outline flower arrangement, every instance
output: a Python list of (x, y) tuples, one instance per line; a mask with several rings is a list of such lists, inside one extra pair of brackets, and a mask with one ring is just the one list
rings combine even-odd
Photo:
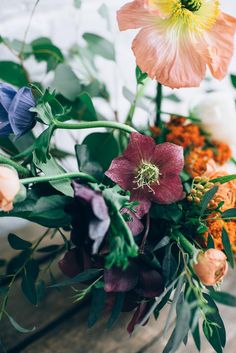
[[(15, 328), (25, 333), (29, 331), (20, 326), (8, 311), (8, 300), (16, 279), (21, 276), (23, 294), (34, 306), (41, 302), (44, 291), (71, 285), (76, 303), (91, 296), (88, 326), (93, 326), (106, 308), (110, 313), (107, 327), (112, 328), (122, 311), (130, 312), (130, 320), (127, 329), (130, 334), (139, 327), (147, 324), (152, 315), (157, 319), (162, 308), (169, 304), (171, 317), (175, 316), (175, 324), (163, 353), (176, 352), (188, 335), (192, 335), (197, 348), (201, 349), (200, 325), (205, 336), (216, 352), (221, 353), (226, 343), (224, 325), (215, 302), (236, 306), (236, 297), (220, 290), (221, 283), (227, 274), (229, 266), (234, 267), (236, 252), (236, 175), (227, 171), (228, 162), (234, 163), (232, 148), (235, 138), (236, 104), (231, 100), (224, 109), (224, 99), (216, 93), (210, 93), (191, 108), (188, 117), (172, 113), (164, 120), (162, 109), (163, 85), (175, 88), (198, 86), (204, 78), (207, 65), (215, 79), (225, 77), (233, 52), (233, 40), (236, 29), (236, 19), (220, 11), (218, 0), (169, 0), (134, 0), (117, 11), (120, 30), (142, 28), (132, 44), (137, 63), (136, 74), (137, 86), (143, 88), (149, 78), (157, 80), (156, 120), (142, 129), (135, 128), (132, 120), (137, 99), (133, 102), (125, 123), (98, 118), (92, 98), (97, 96), (109, 103), (109, 95), (104, 84), (98, 80), (85, 84), (76, 77), (61, 51), (49, 39), (39, 38), (30, 43), (22, 43), (20, 51), (7, 38), (1, 38), (2, 44), (14, 52), (18, 63), (0, 62), (8, 74), (1, 74), (0, 95), (0, 216), (22, 218), (46, 227), (45, 233), (34, 242), (12, 234), (8, 237), (10, 246), (18, 252), (8, 263), (1, 258), (3, 289), (0, 293), (0, 320), (6, 316)], [(53, 138), (58, 129), (71, 130), (87, 129), (88, 133), (81, 144), (75, 143), (74, 169), (70, 171), (63, 167), (63, 161), (72, 156), (53, 144)], [(55, 73), (54, 90), (32, 81), (24, 64), (30, 56), (47, 63), (47, 70)], [(41, 274), (43, 270), (34, 254), (39, 250), (47, 252), (66, 277), (63, 281), (46, 284)], [(101, 37), (87, 33), (86, 59), (94, 66), (96, 54), (109, 58), (112, 43)], [(55, 236), (50, 247), (42, 248), (41, 242), (49, 236), (50, 229), (64, 241), (57, 246)], [(225, 109), (232, 124), (232, 129), (224, 125)], [(98, 52), (94, 41), (99, 40), (105, 50)], [(90, 132), (90, 128), (106, 128), (105, 132)], [(168, 332), (170, 321), (170, 317), (165, 325)], [(14, 76), (10, 69), (14, 64)]]

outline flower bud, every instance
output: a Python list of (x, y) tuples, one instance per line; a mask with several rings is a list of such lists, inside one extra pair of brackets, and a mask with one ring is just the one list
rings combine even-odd
[(12, 210), (13, 208), (13, 202), (20, 189), (20, 183), (17, 172), (12, 168), (6, 166), (4, 165), (0, 166), (0, 209), (3, 211), (7, 212)]
[(197, 262), (193, 266), (193, 268), (200, 281), (207, 286), (213, 286), (219, 283), (223, 278), (226, 274), (228, 270), (228, 265), (226, 255), (222, 251), (215, 249), (209, 249), (205, 252), (199, 252), (197, 258)]

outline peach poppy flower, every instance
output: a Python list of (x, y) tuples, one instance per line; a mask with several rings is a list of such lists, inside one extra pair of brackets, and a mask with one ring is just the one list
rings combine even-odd
[(226, 74), (233, 52), (233, 39), (236, 29), (236, 19), (220, 11), (218, 0), (134, 0), (121, 8), (118, 12), (117, 18), (120, 30), (134, 29), (141, 28), (141, 30), (133, 41), (133, 50), (136, 57), (137, 65), (153, 79), (157, 79), (160, 83), (172, 88), (189, 87), (199, 86), (205, 75), (207, 65), (213, 76), (218, 79), (222, 79)]
[(7, 212), (12, 210), (13, 208), (13, 200), (20, 190), (20, 184), (17, 172), (13, 169), (5, 166), (0, 166), (0, 209), (3, 211)]
[[(224, 201), (224, 203), (222, 207), (221, 206), (221, 211), (225, 211), (229, 209), (234, 208), (236, 205), (236, 181), (234, 180), (233, 180), (221, 185), (220, 185), (218, 190), (213, 200), (215, 200), (217, 204), (222, 201)], [(207, 165), (207, 169), (204, 175), (210, 179), (214, 179), (220, 177), (229, 175), (229, 173), (223, 170), (218, 168), (216, 164), (213, 160), (210, 160)]]
[(228, 271), (228, 265), (226, 255), (222, 251), (215, 249), (209, 249), (205, 252), (200, 252), (197, 259), (197, 263), (193, 265), (194, 271), (202, 283), (207, 286), (212, 286), (218, 284), (224, 277)]

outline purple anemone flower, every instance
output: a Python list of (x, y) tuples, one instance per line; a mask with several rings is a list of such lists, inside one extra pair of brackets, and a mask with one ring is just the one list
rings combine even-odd
[(100, 192), (95, 191), (86, 186), (84, 186), (73, 180), (72, 184), (74, 191), (75, 198), (78, 204), (78, 219), (76, 216), (74, 228), (79, 227), (73, 233), (73, 241), (75, 245), (79, 245), (80, 241), (75, 239), (79, 235), (80, 227), (82, 232), (82, 236), (88, 235), (93, 242), (92, 250), (93, 254), (98, 253), (99, 248), (102, 243), (105, 236), (109, 228), (110, 224), (110, 219), (107, 206)]
[(10, 133), (14, 133), (18, 138), (34, 127), (36, 120), (36, 114), (29, 109), (35, 106), (35, 101), (31, 89), (26, 87), (21, 88), (17, 91), (9, 85), (2, 83), (0, 86), (0, 135), (4, 136), (8, 136)]
[(161, 204), (170, 204), (176, 202), (184, 197), (183, 188), (179, 175), (184, 166), (183, 148), (174, 144), (168, 142), (157, 145), (151, 137), (134, 132), (131, 135), (129, 144), (123, 155), (113, 160), (109, 169), (105, 174), (112, 180), (125, 190), (130, 191), (131, 195), (131, 200), (138, 200), (144, 212), (148, 212), (152, 201)]

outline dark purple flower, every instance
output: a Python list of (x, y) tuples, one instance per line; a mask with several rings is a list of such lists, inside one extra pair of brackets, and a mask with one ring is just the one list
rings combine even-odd
[(148, 298), (153, 298), (160, 295), (163, 290), (163, 280), (161, 275), (155, 270), (149, 268), (140, 264), (131, 261), (129, 267), (125, 270), (118, 268), (106, 269), (104, 273), (105, 291), (108, 292), (127, 292), (133, 290), (138, 294), (143, 297)]
[[(75, 227), (78, 225), (78, 232), (81, 225), (81, 227), (84, 236), (88, 235), (93, 242), (92, 250), (93, 254), (97, 253), (102, 242), (109, 228), (110, 224), (110, 219), (107, 206), (100, 192), (95, 191), (86, 186), (84, 186), (73, 180), (72, 184), (74, 191), (74, 195), (76, 200), (78, 204), (78, 223), (76, 219), (76, 224), (72, 226)], [(75, 238), (77, 235), (77, 229), (73, 233), (73, 241), (76, 245), (78, 244)]]
[(77, 248), (74, 248), (65, 253), (64, 257), (60, 260), (58, 264), (62, 272), (67, 276), (72, 278), (79, 274), (87, 269), (92, 267), (90, 259), (87, 253), (83, 250), (81, 250)]
[(14, 133), (17, 137), (21, 136), (31, 129), (32, 129), (36, 122), (35, 113), (31, 112), (30, 109), (35, 106), (35, 101), (30, 88), (24, 87), (17, 91), (10, 86), (6, 84), (0, 84), (0, 135), (8, 136), (10, 133)]
[(125, 190), (130, 191), (131, 195), (131, 200), (138, 200), (144, 211), (148, 213), (151, 201), (163, 204), (170, 204), (176, 202), (184, 197), (183, 188), (179, 175), (183, 168), (184, 164), (183, 148), (174, 144), (166, 142), (162, 144), (156, 145), (154, 141), (151, 137), (135, 132), (131, 134), (129, 145), (123, 155), (113, 160), (109, 169), (105, 174), (116, 183)]

